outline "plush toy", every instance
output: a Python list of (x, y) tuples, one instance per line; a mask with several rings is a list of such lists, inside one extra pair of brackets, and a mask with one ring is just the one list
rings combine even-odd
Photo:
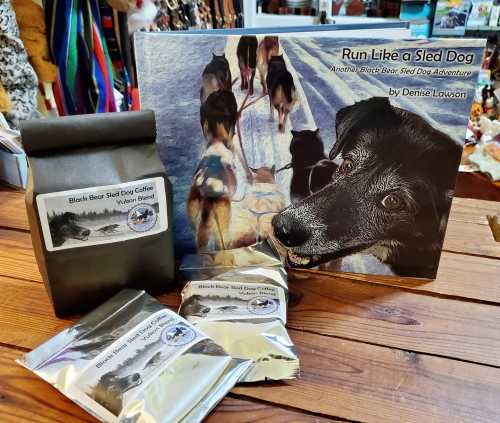
[(55, 81), (57, 73), (57, 68), (50, 60), (46, 35), (45, 21), (44, 12), (42, 8), (31, 0), (12, 0), (12, 4), (14, 8), (20, 32), (20, 36), (28, 55), (29, 60), (41, 82), (51, 82)]
[(15, 129), (18, 125), (20, 120), (31, 119), (39, 116), (37, 109), (37, 100), (38, 82), (36, 74), (29, 62), (23, 43), (19, 36), (19, 29), (16, 20), (15, 13), (10, 0), (2, 0), (0, 6), (0, 82), (7, 93), (12, 105), (11, 110), (5, 113), (5, 117), (10, 125)]
[(483, 113), (483, 106), (478, 102), (474, 102), (472, 105), (471, 109), (470, 118), (473, 122), (478, 122), (480, 117)]
[(136, 0), (134, 7), (131, 7), (128, 11), (128, 25), (129, 33), (131, 34), (136, 31), (143, 29), (150, 29), (154, 25), (154, 21), (158, 12), (158, 10), (152, 0)]
[(488, 175), (494, 181), (500, 180), (500, 163), (497, 159), (497, 157), (500, 157), (500, 152), (497, 153), (498, 143), (494, 142), (486, 143), (476, 146), (474, 153), (469, 156), (470, 162), (474, 164), (478, 167), (480, 171)]
[(484, 106), (484, 110), (487, 117), (491, 119), (496, 119), (497, 117), (497, 110), (495, 105), (495, 101), (493, 97), (490, 97), (485, 100)]
[(499, 162), (500, 162), (500, 142), (496, 141), (497, 142), (492, 142), (486, 145), (485, 148), (486, 152), (494, 159)]
[(490, 85), (485, 85), (481, 91), (483, 103), (484, 104), (488, 98), (494, 98), (494, 90), (492, 86)]
[(486, 142), (493, 140), (500, 132), (500, 121), (494, 120), (490, 120), (487, 116), (481, 116), (479, 121), (480, 129), (482, 134), (481, 141)]
[(0, 82), (0, 113), (8, 112), (11, 110), (12, 106), (11, 102), (2, 84)]
[(121, 12), (127, 12), (131, 9), (135, 7), (136, 1), (134, 0), (107, 0), (107, 3), (114, 9)]

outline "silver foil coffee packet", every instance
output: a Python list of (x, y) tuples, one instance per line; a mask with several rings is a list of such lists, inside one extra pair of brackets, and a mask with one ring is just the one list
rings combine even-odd
[(146, 422), (150, 423), (171, 422), (200, 422), (249, 369), (251, 361), (232, 358), (214, 341), (196, 327), (165, 307), (143, 291), (123, 290), (82, 319), (17, 361), (51, 384), (73, 401), (103, 422)]
[(285, 327), (286, 323), (288, 291), (286, 272), (275, 250), (265, 241), (250, 247), (184, 256), (181, 269), (189, 281), (182, 290), (182, 300), (179, 313), (223, 347), (231, 356), (242, 359), (251, 359), (253, 363), (251, 368), (239, 382), (292, 379), (299, 375), (299, 359)]

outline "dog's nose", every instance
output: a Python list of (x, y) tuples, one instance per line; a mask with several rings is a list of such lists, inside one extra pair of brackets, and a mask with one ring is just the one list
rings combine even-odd
[(281, 243), (288, 247), (298, 246), (304, 243), (309, 237), (309, 231), (302, 225), (289, 216), (285, 216), (281, 213), (273, 217), (272, 224), (275, 235)]

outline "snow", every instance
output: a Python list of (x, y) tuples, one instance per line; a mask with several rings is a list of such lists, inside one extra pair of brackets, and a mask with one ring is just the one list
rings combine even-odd
[[(482, 50), (478, 41), (445, 39), (404, 41), (400, 40), (355, 39), (290, 37), (280, 36), (281, 43), (288, 68), (294, 78), (301, 103), (290, 116), (284, 134), (277, 132), (278, 121), (270, 122), (268, 98), (263, 98), (244, 111), (240, 124), (244, 149), (251, 167), (256, 168), (264, 166), (280, 168), (289, 162), (290, 129), (320, 129), (327, 154), (335, 142), (335, 116), (340, 108), (373, 96), (388, 96), (388, 86), (396, 88), (411, 87), (412, 89), (434, 87), (450, 90), (467, 91), (468, 101), (401, 97), (391, 98), (391, 104), (419, 114), (430, 123), (449, 135), (458, 143), (462, 143), (464, 135)], [(136, 38), (136, 54), (142, 108), (156, 111), (158, 135), (157, 139), (161, 156), (173, 185), (176, 250), (178, 255), (195, 252), (193, 233), (188, 220), (185, 206), (193, 175), (206, 144), (201, 131), (199, 119), (199, 93), (202, 70), (211, 59), (212, 52), (219, 54), (225, 52), (230, 63), (233, 80), (239, 73), (236, 55), (237, 37), (213, 35), (209, 36), (152, 34), (139, 34)], [(440, 63), (439, 68), (474, 72), (468, 77), (391, 76), (362, 73), (337, 73), (329, 71), (332, 66), (384, 66), (398, 70), (417, 64), (400, 62), (377, 63), (370, 61), (341, 60), (340, 53), (342, 47), (357, 49), (384, 48), (404, 52), (413, 47), (444, 49), (452, 48), (463, 53), (475, 52), (474, 62), (470, 65)], [(288, 204), (291, 171), (287, 169), (276, 176)], [(242, 168), (238, 165), (238, 190), (235, 198), (241, 199), (245, 194), (247, 187)], [(372, 258), (361, 259), (351, 258), (367, 271), (377, 267)], [(254, 83), (255, 93), (250, 101), (257, 99), (262, 93), (257, 71)], [(238, 104), (245, 98), (237, 80), (233, 88)], [(436, 66), (428, 62), (417, 65), (422, 68), (432, 68)], [(355, 266), (344, 265), (341, 270), (353, 270)], [(239, 145), (239, 139), (235, 136), (235, 144)]]

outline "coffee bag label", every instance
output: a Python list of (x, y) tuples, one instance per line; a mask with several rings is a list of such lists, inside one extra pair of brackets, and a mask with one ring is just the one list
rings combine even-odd
[(280, 318), (285, 325), (286, 321), (286, 301), (284, 289), (270, 284), (217, 281), (192, 281), (183, 290), (183, 302), (179, 313), (195, 324), (200, 320), (227, 320)]
[(154, 381), (181, 355), (207, 337), (192, 325), (170, 310), (162, 310), (153, 315), (131, 331), (116, 341), (98, 354), (81, 373), (71, 388), (76, 397), (84, 404), (95, 401), (107, 411), (101, 410), (101, 414), (112, 413), (108, 421), (114, 421), (121, 413), (123, 406), (131, 402)]
[(156, 234), (165, 231), (168, 227), (168, 220), (164, 178), (157, 177), (119, 184), (43, 194), (39, 194), (36, 198), (40, 222), (46, 249), (50, 251), (112, 243)]

